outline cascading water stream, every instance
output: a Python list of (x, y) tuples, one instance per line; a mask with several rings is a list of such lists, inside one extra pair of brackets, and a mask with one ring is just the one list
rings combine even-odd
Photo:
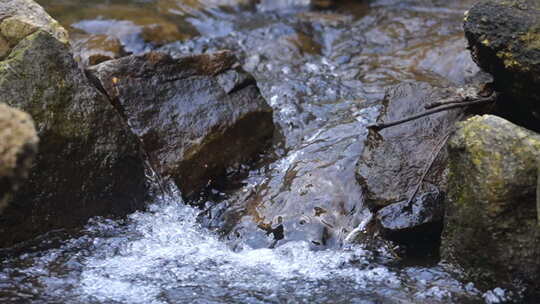
[[(378, 116), (376, 108), (387, 87), (403, 82), (426, 82), (436, 85), (448, 83), (448, 79), (462, 85), (474, 71), (463, 71), (471, 61), (463, 45), (461, 22), (464, 7), (440, 1), (407, 1), (379, 0), (372, 3), (373, 8), (368, 15), (363, 4), (361, 14), (305, 12), (278, 15), (268, 1), (262, 1), (268, 8), (254, 13), (215, 9), (205, 17), (175, 15), (173, 8), (182, 1), (135, 1), (143, 13), (134, 14), (133, 18), (170, 11), (181, 26), (191, 21), (191, 31), (198, 28), (202, 37), (167, 45), (159, 50), (172, 53), (201, 52), (232, 46), (241, 51), (244, 68), (254, 75), (263, 95), (274, 110), (275, 122), (284, 138), (276, 148), (279, 157), (258, 172), (250, 173), (239, 193), (228, 198), (231, 207), (245, 206), (242, 193), (263, 192), (259, 207), (268, 219), (284, 210), (294, 222), (296, 214), (307, 214), (309, 204), (337, 209), (334, 221), (344, 226), (361, 227), (370, 213), (358, 206), (361, 196), (354, 174), (354, 165), (359, 157), (362, 137), (367, 133), (365, 126)], [(115, 303), (436, 303), (497, 303), (501, 290), (482, 295), (472, 284), (460, 281), (443, 265), (411, 266), (401, 264), (383, 247), (375, 249), (359, 244), (314, 251), (312, 242), (304, 235), (283, 240), (273, 249), (251, 246), (248, 236), (231, 242), (199, 221), (200, 210), (184, 204), (178, 190), (148, 170), (150, 179), (160, 194), (145, 209), (118, 220), (93, 218), (84, 229), (68, 236), (51, 234), (29, 243), (23, 255), (5, 254), (0, 262), (0, 303)], [(74, 0), (65, 8), (51, 0), (42, 0), (81, 30), (114, 26), (120, 12), (109, 10), (107, 1), (78, 15), (77, 8), (90, 2)], [(133, 49), (146, 50), (150, 45), (134, 45)], [(97, 23), (82, 22), (78, 19), (101, 21)], [(207, 38), (216, 27), (216, 37)], [(115, 1), (132, 5), (133, 0)], [(87, 15), (95, 12), (104, 18)], [(209, 221), (223, 220), (217, 216)]]
[(66, 241), (58, 248), (28, 254), (3, 261), (0, 276), (0, 299), (6, 302), (29, 303), (242, 303), (324, 303), (330, 302), (363, 303), (422, 303), (426, 298), (432, 303), (445, 303), (454, 295), (464, 295), (475, 290), (456, 281), (438, 267), (430, 268), (411, 267), (398, 270), (384, 264), (391, 259), (383, 252), (372, 252), (358, 245), (339, 250), (310, 251), (308, 242), (291, 242), (274, 249), (252, 249), (247, 246), (237, 251), (232, 250), (214, 234), (197, 223), (197, 210), (182, 203), (179, 196), (170, 195), (160, 197), (143, 212), (136, 212), (123, 221), (95, 219), (85, 227), (84, 236)]

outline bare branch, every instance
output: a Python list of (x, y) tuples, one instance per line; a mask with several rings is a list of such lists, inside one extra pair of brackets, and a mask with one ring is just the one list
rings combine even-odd
[(464, 101), (458, 102), (454, 100), (450, 102), (447, 102), (447, 105), (431, 109), (418, 114), (413, 115), (402, 119), (385, 123), (384, 122), (372, 124), (368, 126), (369, 129), (373, 129), (377, 131), (390, 127), (401, 124), (436, 113), (452, 109), (477, 105), (493, 102), (496, 100), (496, 94), (494, 94), (489, 97), (468, 101)]

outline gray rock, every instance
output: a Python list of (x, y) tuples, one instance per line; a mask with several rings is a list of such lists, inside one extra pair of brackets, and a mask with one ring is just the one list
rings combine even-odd
[[(40, 142), (40, 150), (29, 179), (0, 218), (0, 246), (6, 246), (52, 229), (73, 227), (83, 224), (88, 218), (98, 215), (123, 215), (143, 206), (147, 191), (143, 162), (139, 155), (138, 141), (125, 126), (106, 96), (91, 85), (72, 57), (70, 48), (65, 39), (65, 31), (34, 2), (26, 0), (11, 0), (0, 3), (1, 32), (13, 46), (9, 54), (0, 64), (0, 95), (3, 102), (27, 111), (34, 119)], [(18, 24), (22, 30), (5, 25), (8, 20), (12, 24)]]
[(409, 206), (408, 200), (392, 204), (379, 210), (376, 214), (376, 220), (377, 226), (385, 238), (404, 246), (408, 255), (428, 254), (437, 250), (440, 244), (440, 235), (442, 230), (444, 211), (444, 195), (434, 186), (432, 186), (432, 191), (427, 191), (420, 195), (416, 196)]
[(538, 223), (536, 205), (537, 171), (540, 154), (540, 135), (495, 116), (485, 115), (473, 117), (459, 124), (459, 128), (449, 143), (449, 180), (442, 248), (442, 255), (446, 260), (459, 264), (480, 287), (492, 288), (520, 280), (534, 290), (539, 288), (540, 276), (540, 228)]
[[(437, 147), (441, 141), (453, 128), (455, 122), (459, 120), (464, 110), (456, 109), (442, 112), (396, 126), (377, 131), (371, 130), (357, 166), (357, 178), (364, 192), (366, 201), (372, 209), (376, 209), (405, 200), (409, 198), (419, 182), (426, 166), (430, 161)], [(460, 91), (455, 89), (438, 89), (425, 84), (416, 84), (404, 83), (391, 90), (383, 102), (383, 109), (377, 120), (386, 122), (400, 119), (424, 111), (424, 107), (427, 103), (461, 95)], [(422, 184), (419, 194), (425, 191), (429, 185), (443, 186), (443, 181), (446, 157), (443, 150), (433, 164), (427, 176)]]
[(444, 212), (443, 203), (443, 195), (436, 188), (434, 191), (425, 193), (415, 198), (409, 207), (406, 200), (383, 208), (378, 211), (376, 217), (382, 228), (390, 232), (397, 232), (420, 227), (425, 224), (440, 222), (442, 222)]
[(0, 215), (22, 183), (27, 177), (32, 164), (32, 160), (37, 152), (38, 139), (32, 119), (28, 114), (0, 103)]
[(46, 13), (42, 7), (32, 0), (3, 0), (0, 4), (0, 34), (8, 41), (11, 46), (15, 46), (19, 41), (38, 30), (41, 30), (49, 33), (59, 41), (65, 43), (68, 41), (68, 33), (59, 23)]
[(161, 53), (151, 53), (139, 56), (131, 56), (103, 63), (88, 70), (95, 76), (121, 112), (132, 130), (140, 139), (156, 171), (163, 176), (172, 177), (185, 196), (190, 196), (221, 175), (228, 166), (249, 160), (258, 153), (273, 134), (272, 110), (261, 96), (253, 78), (235, 65), (235, 57), (230, 52), (218, 52), (211, 54), (188, 56), (176, 59)]

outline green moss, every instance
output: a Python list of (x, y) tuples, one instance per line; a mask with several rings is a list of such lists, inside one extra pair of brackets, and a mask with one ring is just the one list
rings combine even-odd
[[(69, 75), (72, 73), (71, 67), (66, 67), (62, 61), (62, 56), (70, 56), (69, 50), (66, 45), (59, 41), (48, 32), (40, 30), (23, 39), (5, 60), (0, 62), (0, 87), (17, 86), (30, 93), (30, 100), (19, 100), (5, 101), (13, 105), (21, 104), (32, 115), (38, 126), (48, 125), (53, 126), (56, 133), (60, 136), (67, 138), (85, 137), (89, 135), (92, 130), (84, 123), (75, 119), (64, 119), (68, 117), (76, 117), (85, 114), (74, 111), (72, 103), (78, 88)], [(37, 57), (41, 62), (37, 62), (40, 66), (38, 70), (35, 61)], [(42, 59), (38, 53), (43, 52)], [(52, 61), (50, 57), (56, 57)]]
[(540, 34), (537, 29), (532, 29), (532, 30), (518, 37), (524, 43), (525, 47), (529, 50), (540, 50)]
[(499, 59), (501, 59), (505, 67), (512, 70), (512, 69), (517, 70), (526, 71), (530, 70), (528, 66), (524, 66), (513, 56), (515, 56), (513, 52), (509, 51), (500, 51), (496, 54)]
[(464, 267), (470, 278), (491, 284), (512, 280), (512, 276), (517, 275), (532, 281), (537, 280), (536, 274), (531, 275), (530, 269), (540, 269), (540, 264), (535, 257), (540, 253), (537, 243), (538, 227), (536, 220), (535, 196), (537, 183), (537, 161), (540, 157), (540, 135), (512, 124), (498, 117), (487, 115), (474, 117), (460, 124), (456, 133), (449, 142), (449, 178), (444, 237), (442, 253), (445, 258), (457, 263)]

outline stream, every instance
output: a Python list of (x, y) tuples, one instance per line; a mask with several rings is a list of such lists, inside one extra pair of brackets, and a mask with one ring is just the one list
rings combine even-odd
[[(39, 0), (40, 4), (71, 32), (74, 44), (93, 35), (106, 35), (118, 39), (127, 53), (141, 53), (156, 49), (177, 56), (229, 48), (235, 53), (244, 69), (253, 74), (264, 97), (273, 109), (277, 129), (272, 147), (254, 165), (231, 168), (228, 180), (213, 185), (195, 201), (185, 204), (178, 189), (166, 184), (167, 191), (156, 194), (145, 211), (136, 212), (123, 219), (93, 218), (83, 229), (75, 231), (55, 231), (31, 241), (0, 251), (0, 303), (392, 303), (502, 303), (509, 299), (508, 292), (499, 288), (485, 292), (478, 291), (473, 284), (459, 279), (459, 271), (433, 257), (410, 260), (397, 260), (391, 244), (351, 244), (345, 241), (350, 232), (372, 215), (362, 203), (362, 192), (355, 178), (355, 165), (360, 155), (367, 132), (366, 126), (375, 120), (380, 110), (380, 104), (390, 88), (409, 82), (439, 87), (464, 85), (475, 80), (479, 71), (467, 52), (462, 27), (463, 13), (471, 6), (472, 0), (443, 1), (411, 0), (341, 1), (332, 9), (311, 9), (308, 1), (296, 0)], [(155, 35), (146, 35), (148, 28), (159, 29)]]

